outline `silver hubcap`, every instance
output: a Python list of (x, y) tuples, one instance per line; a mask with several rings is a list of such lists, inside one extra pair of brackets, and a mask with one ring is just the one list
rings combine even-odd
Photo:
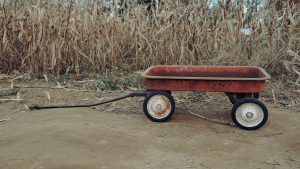
[(239, 124), (240, 124), (246, 127), (254, 127), (258, 125), (262, 122), (264, 117), (264, 113), (260, 106), (254, 103), (245, 103), (241, 105), (240, 105), (236, 111), (236, 118)]
[(254, 116), (252, 112), (248, 112), (246, 115), (247, 118), (250, 119), (254, 117), (252, 116)]
[(155, 118), (158, 119), (162, 119), (166, 117), (170, 114), (171, 110), (171, 103), (169, 99), (166, 96), (162, 95), (156, 95), (152, 97), (151, 97), (148, 102), (147, 105), (147, 109), (150, 115)]

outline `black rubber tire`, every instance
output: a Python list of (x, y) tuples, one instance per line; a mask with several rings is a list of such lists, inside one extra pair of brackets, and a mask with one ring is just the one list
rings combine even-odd
[[(171, 92), (165, 91), (167, 92), (163, 91), (154, 91), (152, 92), (146, 96), (146, 97), (143, 104), (143, 110), (145, 114), (151, 121), (158, 122), (164, 122), (169, 120), (173, 115), (175, 111), (175, 103), (174, 99), (170, 93)], [(171, 110), (169, 114), (164, 118), (160, 119), (154, 118), (156, 117), (151, 116), (147, 109), (147, 104), (150, 99), (154, 96), (156, 95), (162, 95), (166, 97), (167, 97), (171, 104)]]
[(147, 90), (150, 94), (154, 92), (165, 92), (171, 95), (172, 95), (172, 92), (169, 90), (164, 91), (152, 90)]
[[(231, 116), (233, 121), (236, 125), (237, 126), (242, 129), (247, 130), (254, 130), (258, 129), (264, 125), (267, 121), (268, 117), (268, 111), (266, 106), (260, 101), (256, 99), (247, 97), (245, 98), (243, 98), (237, 101), (234, 105), (231, 112)], [(253, 103), (257, 105), (262, 109), (264, 116), (262, 121), (257, 125), (252, 127), (248, 127), (241, 124), (237, 121), (236, 114), (236, 110), (242, 105), (246, 103)]]
[[(249, 95), (251, 94), (252, 95), (251, 98), (259, 99), (259, 93), (241, 93), (242, 97), (241, 95), (242, 98), (238, 99), (239, 98), (235, 97), (237, 100), (237, 101), (241, 99), (247, 97), (251, 97)], [(233, 100), (230, 98), (229, 97), (230, 102), (234, 105), (235, 104), (234, 100)], [(235, 93), (232, 94), (235, 95)]]

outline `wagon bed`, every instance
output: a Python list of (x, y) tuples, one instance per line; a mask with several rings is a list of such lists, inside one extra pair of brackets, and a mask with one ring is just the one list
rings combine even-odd
[(270, 75), (263, 69), (258, 67), (242, 66), (152, 66), (145, 71), (142, 75), (145, 79), (145, 85), (147, 89), (158, 90), (188, 91), (196, 91), (219, 92), (249, 93), (258, 93), (264, 91), (265, 87), (265, 80), (270, 79)]

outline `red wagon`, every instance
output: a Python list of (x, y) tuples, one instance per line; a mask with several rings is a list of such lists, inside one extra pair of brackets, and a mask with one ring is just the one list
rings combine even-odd
[(232, 112), (232, 119), (237, 126), (243, 129), (252, 130), (258, 129), (265, 124), (268, 118), (268, 111), (266, 107), (262, 102), (258, 100), (260, 92), (263, 92), (265, 88), (265, 83), (267, 79), (270, 79), (270, 75), (263, 69), (258, 67), (240, 66), (154, 66), (147, 69), (142, 75), (145, 79), (145, 85), (148, 91), (148, 92), (143, 105), (143, 110), (147, 117), (153, 121), (161, 122), (169, 120), (175, 112), (175, 102), (171, 94), (171, 91), (190, 91), (213, 92), (223, 92), (226, 94), (233, 105)]
[(158, 66), (154, 66), (147, 69), (142, 75), (145, 79), (146, 91), (138, 91), (109, 100), (103, 101), (97, 103), (85, 104), (50, 105), (34, 105), (29, 107), (30, 110), (38, 109), (67, 108), (86, 107), (96, 106), (124, 99), (130, 97), (140, 96), (145, 98), (143, 106), (143, 110), (147, 117), (153, 121), (160, 122), (169, 120), (175, 112), (175, 102), (170, 91), (192, 91), (215, 92), (223, 92), (226, 94), (233, 105), (232, 112), (232, 119), (237, 126), (243, 129), (252, 130), (257, 129), (264, 125), (268, 118), (268, 111), (266, 107), (262, 102), (258, 100), (260, 92), (264, 91), (265, 87), (265, 81), (271, 77), (263, 69), (258, 67), (240, 66)]

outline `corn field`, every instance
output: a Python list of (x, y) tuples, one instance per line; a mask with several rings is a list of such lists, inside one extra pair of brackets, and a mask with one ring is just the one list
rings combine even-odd
[[(9, 73), (15, 70), (22, 72), (30, 72), (37, 77), (44, 74), (61, 75), (71, 71), (77, 74), (86, 73), (95, 73), (109, 70), (113, 71), (124, 70), (131, 71), (144, 69), (152, 65), (163, 64), (198, 65), (250, 65), (263, 67), (275, 77), (286, 76), (296, 78), (292, 68), (299, 66), (300, 40), (300, 10), (299, 5), (282, 2), (280, 10), (276, 1), (267, 1), (262, 10), (245, 13), (243, 7), (243, 3), (234, 6), (230, 0), (222, 2), (216, 7), (210, 8), (205, 1), (199, 0), (182, 2), (172, 1), (167, 1), (156, 9), (153, 15), (148, 15), (145, 6), (129, 3), (124, 14), (120, 15), (116, 12), (102, 10), (96, 0), (84, 8), (74, 1), (60, 1), (54, 2), (37, 0), (17, 1), (1, 0), (0, 7), (0, 72)], [(244, 29), (251, 30), (248, 34), (240, 30)]]

